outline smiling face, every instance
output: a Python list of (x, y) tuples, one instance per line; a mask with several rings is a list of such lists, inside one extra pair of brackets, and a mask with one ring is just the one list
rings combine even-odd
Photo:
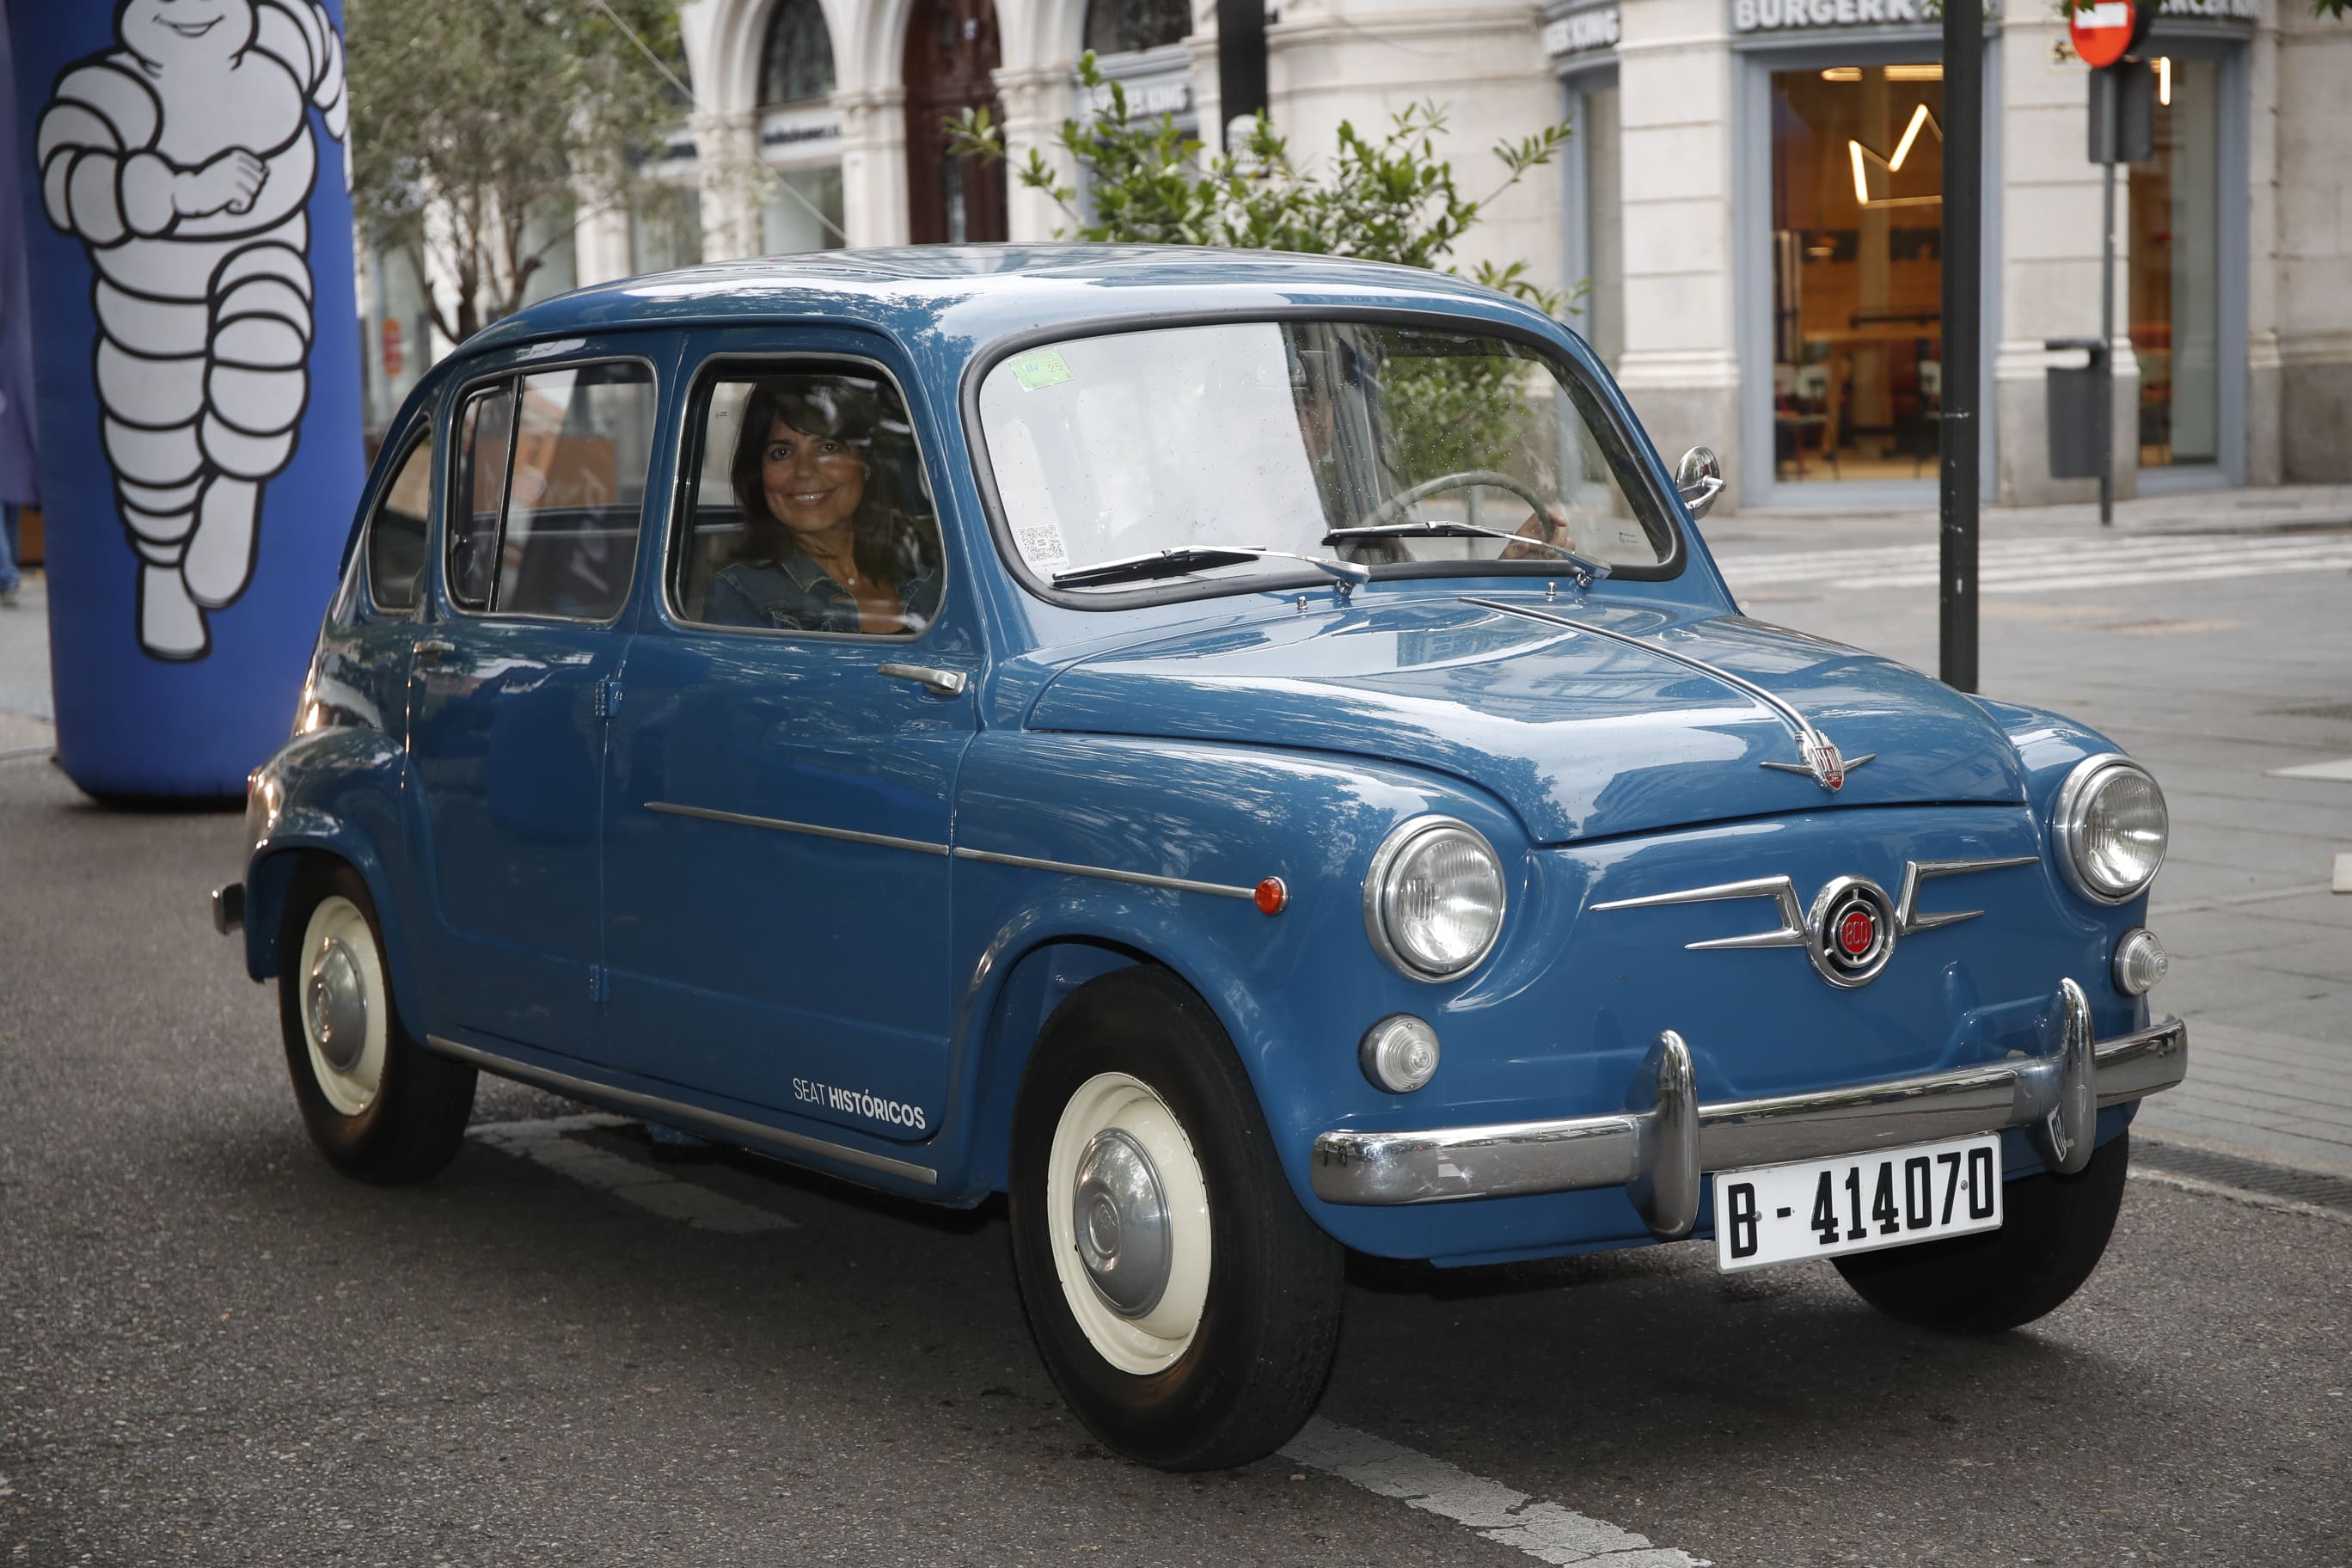
[(257, 23), (250, 0), (127, 0), (118, 20), (118, 33), (124, 45), (145, 64), (159, 68), (227, 63), (251, 42)]
[(845, 528), (864, 499), (866, 477), (865, 462), (847, 440), (800, 431), (780, 416), (772, 420), (761, 456), (761, 485), (770, 513), (802, 539)]

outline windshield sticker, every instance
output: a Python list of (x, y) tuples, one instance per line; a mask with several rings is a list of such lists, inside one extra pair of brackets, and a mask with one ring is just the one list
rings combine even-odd
[(1069, 563), (1066, 545), (1058, 525), (1050, 520), (1039, 522), (1018, 524), (1013, 527), (1016, 544), (1026, 564), (1034, 571), (1043, 572), (1065, 566)]
[(1010, 363), (1016, 379), (1024, 389), (1034, 392), (1066, 382), (1073, 378), (1073, 374), (1058, 352), (1050, 349), (1016, 357)]

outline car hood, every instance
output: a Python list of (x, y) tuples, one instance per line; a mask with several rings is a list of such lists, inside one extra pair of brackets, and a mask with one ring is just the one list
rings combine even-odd
[[(1538, 843), (1559, 843), (1737, 817), (1845, 805), (2023, 802), (2023, 775), (2009, 738), (1974, 701), (1915, 670), (1851, 647), (1738, 616), (1699, 615), (1679, 606), (1480, 597), (1381, 602), (1189, 633), (1086, 658), (1055, 675), (1030, 711), (1032, 729), (1300, 747), (1433, 768), (1480, 784), (1508, 805)], [(1808, 773), (1767, 764), (1802, 764), (1792, 727), (1768, 705), (1727, 681), (1664, 656), (1657, 648), (1707, 663), (1759, 686), (1792, 706), (1837, 745), (1850, 764), (1843, 787), (1832, 793)], [(1639, 647), (1532, 616), (1559, 616), (1639, 639)]]

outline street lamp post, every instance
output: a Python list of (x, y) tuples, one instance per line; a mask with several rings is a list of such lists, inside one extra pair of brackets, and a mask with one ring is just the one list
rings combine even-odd
[(1942, 23), (1945, 124), (1941, 258), (1941, 343), (1939, 673), (1943, 681), (1965, 692), (1978, 689), (1978, 571), (1979, 520), (1982, 121), (1982, 0), (1944, 0)]

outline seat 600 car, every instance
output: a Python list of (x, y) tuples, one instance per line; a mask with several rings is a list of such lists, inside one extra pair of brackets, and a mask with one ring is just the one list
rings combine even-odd
[(1249, 1461), (1286, 1441), (1318, 1399), (1339, 1334), (1343, 1249), (1460, 1266), (1709, 1237), (1723, 1269), (1822, 1257), (1879, 1310), (1952, 1332), (1995, 1332), (2048, 1312), (2095, 1267), (2117, 1210), (2137, 1101), (2182, 1076), (2186, 1033), (2147, 1007), (2164, 952), (2140, 922), (2168, 831), (2158, 785), (2099, 734), (2055, 715), (1964, 695), (1879, 657), (1742, 616), (1693, 525), (1720, 484), (1703, 448), (1670, 473), (1591, 351), (1543, 314), (1446, 276), (1302, 257), (1075, 247), (932, 249), (716, 266), (586, 290), (525, 310), (442, 362), (408, 398), (371, 478), (289, 741), (250, 781), (248, 864), (215, 900), (256, 979), (275, 979), (295, 1094), (317, 1144), (355, 1177), (420, 1180), (452, 1157), (482, 1069), (918, 1200), (967, 1206), (1006, 1193), (1019, 1285), (1045, 1361), (1078, 1415), (1117, 1451), (1171, 1468)]

